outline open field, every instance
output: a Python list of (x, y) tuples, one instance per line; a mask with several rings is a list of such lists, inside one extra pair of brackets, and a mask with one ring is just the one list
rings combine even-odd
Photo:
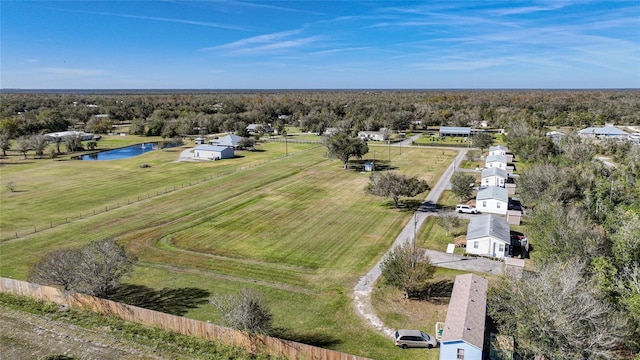
[[(0, 276), (26, 279), (32, 266), (46, 253), (57, 248), (79, 246), (93, 240), (113, 237), (141, 259), (134, 275), (126, 281), (143, 289), (200, 289), (210, 294), (233, 294), (243, 287), (252, 287), (259, 291), (273, 311), (275, 324), (281, 337), (379, 359), (421, 358), (419, 352), (404, 352), (392, 346), (390, 340), (366, 328), (364, 322), (355, 316), (349, 294), (354, 282), (380, 258), (412, 215), (411, 211), (393, 210), (389, 200), (366, 195), (364, 189), (370, 174), (343, 170), (339, 161), (327, 159), (324, 148), (311, 144), (288, 144), (289, 157), (285, 157), (285, 143), (260, 143), (256, 152), (241, 151), (236, 159), (202, 163), (176, 162), (180, 149), (156, 151), (129, 159), (113, 161), (90, 161), (20, 160), (0, 167)], [(408, 175), (418, 175), (433, 186), (456, 152), (424, 148), (404, 148), (370, 145), (370, 151), (391, 158), (391, 166)], [(215, 322), (220, 316), (212, 305), (200, 304), (187, 310), (184, 316)], [(16, 192), (9, 191), (5, 185), (12, 180)], [(22, 236), (35, 226), (39, 232)], [(150, 164), (151, 168), (140, 168), (141, 163)]]

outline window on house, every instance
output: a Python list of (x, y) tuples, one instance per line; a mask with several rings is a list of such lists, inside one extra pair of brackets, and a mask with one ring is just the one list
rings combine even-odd
[(499, 244), (499, 250), (500, 252), (504, 252), (504, 244)]
[(458, 348), (457, 351), (457, 359), (460, 360), (464, 360), (464, 349), (462, 349)]
[(486, 204), (486, 201), (483, 201), (482, 206), (484, 207), (488, 206)]
[(473, 246), (474, 249), (478, 249), (479, 247), (479, 241), (474, 241)]
[(500, 206), (500, 202), (497, 202), (497, 207), (498, 209), (502, 206)]

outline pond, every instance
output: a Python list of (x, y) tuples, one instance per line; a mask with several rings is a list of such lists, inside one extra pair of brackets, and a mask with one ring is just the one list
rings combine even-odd
[(125, 147), (93, 153), (81, 156), (74, 157), (73, 159), (80, 160), (117, 160), (124, 159), (140, 155), (147, 152), (159, 149), (161, 145), (164, 148), (175, 147), (175, 143), (164, 142), (166, 143), (158, 142), (138, 144)]

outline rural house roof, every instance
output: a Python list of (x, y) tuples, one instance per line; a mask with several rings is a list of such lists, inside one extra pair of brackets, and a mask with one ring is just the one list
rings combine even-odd
[(446, 316), (441, 342), (447, 342), (461, 340), (479, 349), (483, 349), (486, 311), (486, 303), (488, 284), (487, 280), (479, 276), (472, 274), (465, 274), (456, 276)]
[(489, 152), (496, 151), (501, 151), (508, 152), (508, 148), (502, 145), (497, 145), (495, 146), (490, 146), (489, 148)]
[(612, 126), (607, 126), (603, 127), (589, 127), (585, 129), (578, 131), (579, 134), (584, 135), (598, 135), (611, 136), (628, 135), (630, 134), (616, 127)]
[(510, 226), (507, 220), (494, 215), (483, 215), (481, 216), (476, 216), (471, 218), (468, 225), (466, 237), (468, 241), (489, 236), (502, 241), (510, 245)]
[(495, 162), (501, 162), (507, 164), (507, 157), (503, 155), (491, 155), (486, 157), (486, 163)]
[(506, 170), (496, 167), (492, 167), (490, 168), (485, 168), (482, 170), (481, 177), (484, 178), (495, 176), (506, 179), (508, 178), (508, 174)]
[(499, 200), (504, 202), (508, 202), (508, 191), (506, 188), (495, 186), (487, 186), (489, 187), (480, 188), (477, 193), (476, 197), (476, 201), (486, 200), (490, 199), (494, 199)]
[(221, 146), (234, 147), (238, 147), (239, 143), (242, 139), (242, 137), (234, 134), (230, 134), (225, 136), (218, 139), (215, 139), (211, 141), (213, 143)]
[(228, 149), (228, 147), (224, 146), (204, 145), (199, 145), (194, 148), (194, 150), (205, 151), (222, 152)]

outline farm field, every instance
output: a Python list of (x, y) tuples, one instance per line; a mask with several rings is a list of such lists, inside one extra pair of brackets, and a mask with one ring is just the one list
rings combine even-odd
[[(135, 272), (126, 282), (141, 289), (200, 289), (199, 295), (237, 293), (242, 287), (251, 287), (261, 293), (274, 314), (274, 323), (279, 336), (345, 352), (380, 359), (424, 358), (423, 352), (397, 350), (389, 339), (369, 329), (354, 313), (350, 295), (351, 288), (358, 278), (377, 262), (412, 215), (412, 211), (393, 209), (390, 200), (364, 194), (364, 188), (371, 174), (342, 169), (339, 161), (325, 158), (326, 149), (313, 144), (289, 143), (286, 158), (284, 142), (258, 144), (256, 152), (240, 151), (236, 159), (205, 163), (175, 162), (182, 148), (155, 151), (129, 159), (113, 161), (16, 160), (0, 168), (0, 276), (27, 279), (31, 268), (42, 256), (54, 249), (79, 246), (90, 241), (111, 237), (123, 244), (141, 260)], [(369, 157), (375, 149), (385, 161), (389, 156), (393, 168), (407, 175), (417, 175), (433, 185), (455, 155), (455, 151), (424, 148), (399, 148), (371, 145)], [(216, 322), (220, 315), (214, 307), (202, 302), (185, 310), (184, 316)], [(15, 192), (6, 189), (9, 182), (14, 182)]]

